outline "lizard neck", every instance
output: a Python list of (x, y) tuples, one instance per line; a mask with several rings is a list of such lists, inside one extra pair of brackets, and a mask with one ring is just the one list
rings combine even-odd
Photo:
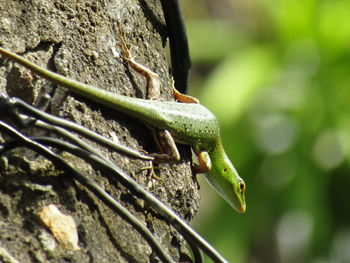
[(219, 194), (235, 209), (239, 212), (244, 212), (246, 208), (244, 194), (245, 190), (245, 186), (243, 180), (239, 176), (236, 170), (227, 155), (223, 147), (222, 143), (221, 138), (218, 138), (213, 145), (210, 151), (208, 152), (210, 157), (211, 163), (211, 168), (206, 177), (208, 181)]

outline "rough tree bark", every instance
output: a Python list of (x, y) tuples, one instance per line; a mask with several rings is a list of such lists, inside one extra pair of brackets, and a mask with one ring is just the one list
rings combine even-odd
[[(24, 0), (20, 1), (0, 0), (0, 45), (14, 52), (22, 54), (39, 65), (74, 79), (111, 91), (128, 96), (145, 97), (145, 80), (114, 56), (118, 39), (114, 24), (118, 18), (124, 25), (128, 42), (136, 59), (159, 74), (162, 82), (162, 98), (171, 100), (171, 80), (166, 59), (166, 33), (160, 0)], [(5, 259), (4, 253), (8, 253), (20, 262), (158, 262), (146, 241), (127, 223), (79, 183), (62, 176), (62, 171), (44, 158), (24, 148), (18, 148), (0, 157), (0, 261)], [(32, 74), (22, 67), (0, 58), (0, 92), (19, 97), (36, 106), (43, 105), (44, 94), (51, 94), (51, 100), (46, 111), (78, 123), (107, 137), (111, 137), (110, 132), (115, 131), (121, 143), (139, 150), (156, 151), (150, 131), (142, 124), (68, 91)], [(195, 215), (199, 205), (198, 187), (191, 173), (189, 162), (190, 152), (188, 147), (180, 147), (182, 159), (178, 164), (162, 164), (158, 175), (164, 180), (150, 184), (141, 168), (149, 164), (144, 161), (133, 159), (90, 142), (111, 160), (154, 194), (186, 220), (190, 221)], [(76, 168), (93, 178), (143, 222), (147, 226), (176, 261), (185, 261), (188, 255), (183, 239), (156, 213), (132, 195), (114, 179), (104, 175), (76, 157), (62, 153), (66, 160)], [(50, 232), (37, 222), (37, 213), (44, 205), (54, 204), (64, 213), (74, 217), (78, 227), (80, 251), (65, 250), (56, 243), (52, 244), (54, 239)], [(31, 129), (25, 133), (32, 135), (42, 134), (42, 131)], [(0, 141), (7, 138), (1, 133)]]

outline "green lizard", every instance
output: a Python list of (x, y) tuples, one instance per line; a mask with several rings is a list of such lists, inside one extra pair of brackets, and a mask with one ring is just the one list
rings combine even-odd
[[(5, 49), (0, 48), (0, 54), (18, 63), (44, 78), (51, 81), (85, 97), (117, 111), (121, 112), (138, 119), (147, 125), (161, 131), (168, 131), (178, 143), (191, 145), (198, 158), (199, 163), (194, 170), (198, 173), (205, 173), (208, 181), (213, 187), (233, 208), (242, 213), (246, 210), (245, 198), (244, 194), (246, 189), (245, 183), (239, 176), (224, 150), (220, 135), (218, 122), (216, 118), (208, 109), (201, 105), (196, 103), (183, 103), (167, 101), (149, 100), (129, 97), (112, 93), (65, 77), (43, 68)], [(177, 99), (182, 97), (178, 94)]]

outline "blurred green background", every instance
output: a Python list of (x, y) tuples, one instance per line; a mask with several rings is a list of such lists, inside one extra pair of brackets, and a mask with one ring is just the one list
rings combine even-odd
[(223, 140), (228, 155), (247, 184), (247, 213), (239, 215), (212, 191), (205, 182), (201, 183), (202, 206), (193, 226), (231, 262), (265, 263), (335, 263), (350, 262), (350, 179), (349, 154), (350, 132), (350, 0), (344, 0), (255, 0), (192, 0), (182, 2), (190, 44), (193, 66), (190, 84), (190, 93), (200, 98), (201, 102), (216, 114), (221, 124)]

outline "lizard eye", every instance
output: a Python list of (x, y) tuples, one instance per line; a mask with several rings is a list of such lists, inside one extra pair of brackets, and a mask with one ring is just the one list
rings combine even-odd
[(227, 172), (227, 168), (224, 168), (223, 171), (225, 174)]
[(244, 193), (246, 189), (245, 183), (242, 181), (240, 182), (239, 183), (239, 189), (241, 193)]

